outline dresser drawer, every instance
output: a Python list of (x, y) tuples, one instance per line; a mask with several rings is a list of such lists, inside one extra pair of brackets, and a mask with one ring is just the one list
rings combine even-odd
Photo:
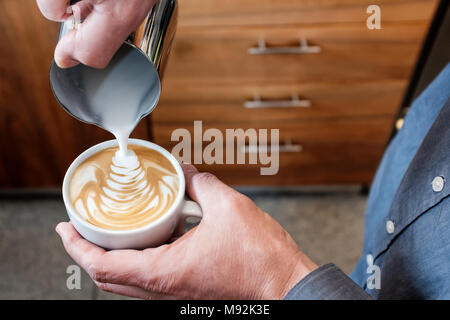
[(352, 22), (364, 23), (368, 16), (365, 11), (369, 5), (378, 5), (381, 9), (383, 22), (400, 21), (412, 21), (429, 19), (438, 1), (434, 0), (374, 0), (369, 2), (364, 0), (238, 0), (181, 0), (180, 5), (180, 26), (193, 26), (229, 25), (294, 24), (321, 23)]
[(359, 185), (370, 185), (379, 162), (383, 153), (383, 148), (368, 148), (357, 150), (345, 144), (337, 144), (335, 145), (324, 145), (313, 148), (305, 149), (301, 152), (297, 153), (280, 153), (279, 158), (279, 169), (276, 175), (261, 175), (261, 168), (268, 166), (246, 164), (240, 165), (217, 164), (209, 165), (207, 164), (195, 165), (200, 172), (210, 172), (214, 174), (225, 183), (233, 185), (312, 185), (342, 185), (346, 184)]
[(192, 85), (176, 81), (167, 80), (164, 85), (162, 97), (158, 106), (152, 113), (152, 118), (155, 123), (181, 123), (202, 120), (210, 124), (225, 122), (231, 122), (236, 125), (247, 122), (259, 124), (271, 125), (275, 122), (290, 122), (308, 119), (326, 119), (344, 117), (395, 115), (403, 97), (407, 82), (406, 80), (389, 80), (382, 82), (359, 82), (350, 85), (346, 83), (340, 84), (323, 83), (301, 84), (281, 84), (277, 83), (257, 85), (248, 84), (236, 85), (225, 85), (200, 83)]
[[(193, 146), (202, 146), (202, 150), (211, 142), (203, 142), (200, 135), (210, 128), (217, 128), (223, 133), (224, 149), (223, 162), (226, 163), (226, 155), (232, 147), (236, 161), (229, 164), (218, 164), (206, 165), (203, 158), (196, 163), (200, 170), (213, 172), (226, 182), (237, 184), (302, 184), (369, 183), (382, 154), (390, 132), (392, 117), (370, 117), (299, 121), (293, 122), (273, 123), (269, 128), (279, 129), (280, 146), (279, 151), (279, 172), (273, 176), (261, 176), (260, 171), (261, 165), (249, 165), (250, 153), (258, 152), (258, 145), (253, 144), (247, 139), (239, 144), (236, 139), (233, 144), (226, 144), (226, 129), (241, 128), (245, 130), (253, 127), (248, 123), (237, 126), (233, 123), (213, 125), (203, 121), (199, 136), (195, 136), (193, 123), (167, 124), (154, 123), (154, 141), (171, 152), (180, 141), (171, 141), (171, 135), (177, 129), (184, 128), (190, 132), (191, 142), (191, 162), (195, 163)], [(244, 153), (246, 161), (242, 164), (236, 164), (238, 153)]]
[[(426, 22), (385, 26), (383, 30), (372, 31), (363, 26), (322, 26), (301, 28), (294, 27), (214, 28), (207, 30), (200, 28), (179, 28), (175, 42), (173, 53), (165, 75), (168, 80), (174, 79), (188, 83), (195, 81), (199, 82), (240, 83), (248, 82), (257, 83), (268, 82), (273, 83), (289, 81), (304, 82), (329, 82), (357, 80), (369, 81), (391, 79), (405, 79), (409, 77), (420, 48), (427, 26)], [(282, 51), (295, 52), (299, 45), (301, 39), (307, 40), (310, 49), (319, 48), (319, 53), (278, 53)], [(275, 49), (266, 54), (250, 54), (248, 50), (257, 51), (261, 40), (265, 41), (268, 49)]]
[[(211, 128), (219, 129), (225, 138), (225, 133), (227, 129), (253, 129), (257, 130), (262, 129), (279, 129), (280, 142), (290, 140), (302, 144), (306, 143), (313, 144), (333, 144), (341, 142), (357, 147), (365, 145), (368, 146), (384, 146), (391, 131), (394, 118), (393, 116), (370, 116), (366, 117), (351, 117), (319, 119), (309, 119), (289, 121), (271, 121), (273, 122), (255, 124), (250, 122), (231, 122), (201, 121), (201, 127), (198, 129), (202, 132)], [(153, 124), (153, 136), (156, 143), (165, 146), (173, 146), (178, 142), (171, 142), (171, 136), (173, 131), (180, 128), (186, 129), (190, 132), (192, 139), (192, 143), (199, 140), (194, 138), (194, 122), (168, 123), (159, 123), (155, 121)]]

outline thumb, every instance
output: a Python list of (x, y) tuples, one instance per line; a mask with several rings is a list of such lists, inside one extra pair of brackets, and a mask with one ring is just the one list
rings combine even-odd
[[(66, 23), (72, 24), (73, 29), (64, 35), (59, 41), (55, 50), (54, 58), (57, 65), (62, 68), (67, 68), (72, 67), (80, 63), (80, 59), (76, 57), (77, 54), (76, 49), (81, 45), (77, 43), (77, 37), (79, 42), (84, 42), (86, 37), (79, 33), (82, 26), (83, 21), (87, 19), (93, 10), (93, 4), (89, 1), (84, 0), (78, 2), (70, 7), (69, 8), (72, 15), (66, 19)], [(87, 33), (92, 33), (92, 27), (88, 27)], [(85, 47), (80, 49), (86, 51)], [(92, 21), (88, 24), (92, 25)]]
[(60, 68), (68, 68), (73, 67), (79, 64), (79, 61), (73, 58), (73, 53), (75, 50), (75, 45), (76, 30), (72, 30), (66, 34), (59, 41), (55, 50), (54, 56), (55, 62)]
[(79, 63), (95, 68), (105, 68), (115, 53), (120, 47), (133, 28), (128, 24), (123, 25), (122, 21), (111, 15), (105, 14), (100, 10), (93, 10), (93, 8), (88, 2), (82, 1), (73, 6), (73, 18), (75, 28), (64, 35), (57, 44), (55, 51), (55, 61), (57, 65), (63, 68), (72, 67)]
[(199, 173), (195, 167), (189, 164), (183, 164), (182, 167), (185, 175), (186, 185), (186, 192), (192, 199), (200, 205), (204, 213), (206, 212), (209, 214), (216, 212), (218, 212), (217, 207), (220, 206), (220, 203), (227, 202), (237, 194), (239, 193), (219, 180), (215, 175), (205, 172)]
[(68, 10), (70, 4), (70, 0), (37, 0), (37, 4), (42, 13), (47, 19), (55, 21), (62, 21), (66, 19), (70, 14), (70, 9)]

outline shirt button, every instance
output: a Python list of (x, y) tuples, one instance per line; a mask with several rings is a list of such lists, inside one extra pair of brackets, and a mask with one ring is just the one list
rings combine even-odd
[(366, 259), (367, 265), (371, 266), (372, 264), (373, 266), (374, 259), (373, 261), (373, 256), (371, 254), (367, 254)]
[(393, 221), (389, 220), (386, 223), (386, 230), (388, 234), (393, 234), (395, 230), (395, 225)]
[(443, 177), (439, 176), (438, 176), (434, 178), (432, 182), (432, 188), (434, 192), (440, 192), (444, 189), (445, 181)]

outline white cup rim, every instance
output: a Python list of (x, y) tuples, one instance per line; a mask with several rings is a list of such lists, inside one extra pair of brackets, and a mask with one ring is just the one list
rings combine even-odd
[(95, 145), (86, 150), (75, 159), (69, 167), (64, 177), (62, 190), (63, 200), (69, 214), (70, 219), (74, 219), (85, 227), (99, 233), (106, 235), (130, 235), (148, 231), (164, 223), (174, 214), (184, 197), (185, 191), (185, 180), (183, 171), (178, 161), (169, 151), (154, 143), (139, 139), (128, 139), (128, 144), (142, 146), (159, 152), (165, 156), (171, 163), (177, 172), (179, 183), (179, 190), (174, 202), (168, 211), (158, 218), (139, 228), (124, 230), (112, 230), (98, 227), (90, 223), (84, 219), (78, 214), (71, 201), (69, 191), (70, 181), (76, 169), (88, 158), (102, 150), (111, 147), (118, 146), (118, 141), (116, 139), (103, 142)]

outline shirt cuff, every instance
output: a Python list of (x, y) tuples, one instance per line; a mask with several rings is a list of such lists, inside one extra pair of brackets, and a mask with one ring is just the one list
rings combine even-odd
[(360, 287), (356, 283), (337, 267), (331, 263), (322, 266), (312, 272), (305, 277), (291, 289), (285, 297), (284, 300), (368, 300), (373, 298)]

